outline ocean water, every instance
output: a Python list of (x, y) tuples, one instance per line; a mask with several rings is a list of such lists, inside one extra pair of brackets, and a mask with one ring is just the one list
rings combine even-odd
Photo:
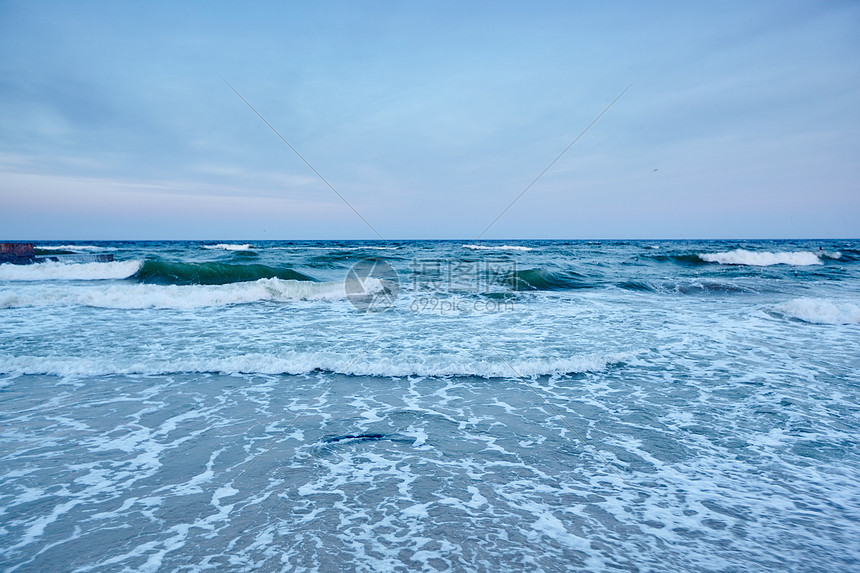
[(860, 560), (860, 240), (822, 241), (601, 241), (147, 242), (39, 243), (40, 253), (112, 253), (115, 261), (0, 265), (0, 565), (2, 571), (509, 571), (750, 571), (857, 571)]

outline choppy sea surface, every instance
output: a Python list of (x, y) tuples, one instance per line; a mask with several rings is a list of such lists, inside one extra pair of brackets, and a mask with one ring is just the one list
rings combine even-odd
[(860, 567), (860, 248), (857, 240), (816, 241), (608, 241), (140, 242), (38, 243), (40, 255), (113, 253), (114, 262), (85, 262), (85, 258), (0, 268), (0, 569), (7, 571), (511, 571), (857, 571)]

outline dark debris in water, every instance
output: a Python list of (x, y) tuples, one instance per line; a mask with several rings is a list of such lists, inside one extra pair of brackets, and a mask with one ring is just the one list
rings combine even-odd
[(325, 438), (322, 442), (329, 443), (336, 443), (346, 441), (376, 441), (384, 439), (388, 436), (384, 434), (376, 433), (363, 433), (359, 434), (347, 434)]

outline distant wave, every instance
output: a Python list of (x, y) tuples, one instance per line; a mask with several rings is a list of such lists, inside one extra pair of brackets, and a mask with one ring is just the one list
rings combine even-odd
[(774, 306), (773, 310), (777, 313), (788, 318), (792, 318), (811, 323), (824, 324), (860, 324), (860, 305), (846, 302), (834, 302), (826, 299), (806, 298), (799, 298)]
[(703, 261), (707, 262), (731, 265), (768, 266), (782, 264), (797, 266), (819, 265), (823, 263), (816, 253), (805, 251), (783, 252), (755, 252), (742, 249), (737, 249), (732, 251), (719, 253), (706, 253), (698, 255)]
[(474, 250), (484, 250), (513, 251), (530, 251), (534, 249), (526, 246), (512, 245), (486, 245), (464, 244), (463, 248)]
[(124, 261), (69, 264), (50, 262), (37, 263), (26, 265), (0, 264), (0, 280), (11, 281), (78, 280), (96, 280), (123, 279), (131, 277), (141, 269), (142, 262), (137, 260)]
[(94, 376), (122, 374), (156, 375), (207, 372), (233, 374), (302, 374), (319, 370), (348, 375), (391, 377), (424, 376), (471, 376), (483, 378), (513, 378), (512, 370), (527, 377), (602, 371), (610, 367), (626, 363), (635, 356), (629, 353), (602, 355), (589, 355), (550, 359), (488, 360), (479, 357), (454, 359), (450, 356), (419, 359), (411, 355), (364, 356), (360, 359), (350, 362), (338, 353), (285, 351), (277, 354), (253, 353), (222, 357), (183, 358), (179, 359), (153, 357), (145, 360), (117, 355), (82, 357), (0, 356), (0, 374), (43, 374), (65, 376)]
[(252, 244), (232, 244), (218, 243), (220, 244), (208, 245), (203, 245), (203, 248), (208, 249), (218, 249), (230, 251), (246, 251), (252, 248)]
[[(100, 288), (47, 284), (44, 288), (31, 290), (22, 293), (15, 289), (0, 289), (0, 308), (32, 307), (37, 306), (65, 306), (76, 305), (102, 308), (135, 309), (161, 308), (168, 309), (185, 309), (253, 303), (263, 301), (281, 302), (299, 300), (338, 300), (346, 297), (344, 282), (336, 281), (323, 283), (272, 278), (243, 283), (235, 283), (220, 285), (166, 285), (123, 283), (116, 283)], [(369, 279), (365, 286), (370, 292), (381, 291), (383, 287), (381, 282)]]
[(300, 245), (278, 246), (268, 247), (272, 250), (297, 250), (306, 251), (315, 250), (330, 251), (334, 252), (341, 251), (378, 250), (399, 250), (400, 246), (386, 246), (360, 245), (345, 246), (341, 244), (326, 246)]
[(145, 261), (132, 277), (144, 283), (171, 285), (220, 285), (224, 284), (255, 281), (259, 279), (275, 278), (288, 280), (307, 281), (314, 281), (312, 277), (288, 268), (274, 267), (258, 264), (233, 264), (212, 262), (206, 263), (188, 263), (157, 261)]
[(39, 251), (50, 252), (62, 251), (67, 252), (77, 252), (100, 251), (107, 250), (103, 247), (91, 245), (45, 245), (43, 246), (36, 246), (35, 249)]

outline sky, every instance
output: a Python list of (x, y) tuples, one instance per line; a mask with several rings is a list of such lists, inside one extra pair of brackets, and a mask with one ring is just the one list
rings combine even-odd
[[(279, 2), (225, 3), (0, 1), (0, 240), (283, 239), (475, 239), (601, 112), (606, 111), (487, 231), (483, 239), (860, 238), (860, 3), (832, 1), (682, 2)], [(317, 171), (319, 176), (230, 89), (231, 85)]]

